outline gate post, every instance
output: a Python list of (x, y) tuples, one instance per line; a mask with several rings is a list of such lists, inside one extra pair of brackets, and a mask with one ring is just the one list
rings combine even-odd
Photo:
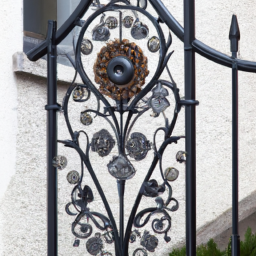
[[(186, 151), (187, 154), (186, 159), (186, 251), (187, 249), (186, 256), (196, 256), (196, 117), (195, 104), (191, 104), (186, 106), (185, 113), (185, 121)], [(195, 0), (184, 0), (184, 46), (185, 54), (184, 52), (185, 62), (185, 100), (190, 100), (195, 101), (195, 94), (196, 90), (195, 85), (195, 52), (192, 46), (192, 43), (195, 38)]]
[(238, 42), (240, 39), (240, 33), (237, 19), (236, 15), (233, 15), (229, 35), (231, 52), (232, 52), (233, 63), (232, 68), (232, 239), (232, 256), (240, 256), (240, 240), (238, 222), (239, 224), (239, 215), (238, 204), (239, 200), (238, 195), (239, 186), (238, 179), (238, 70), (236, 61), (238, 49)]
[(47, 82), (48, 86), (47, 103), (45, 107), (47, 111), (47, 232), (48, 232), (47, 236), (48, 240), (47, 245), (47, 256), (58, 256), (58, 250), (57, 246), (58, 242), (57, 221), (58, 220), (57, 203), (58, 199), (57, 188), (57, 168), (53, 166), (52, 162), (53, 158), (57, 155), (57, 110), (59, 110), (57, 103), (57, 48), (55, 40), (56, 36), (56, 27), (57, 29), (56, 21), (48, 21), (48, 32), (47, 37), (48, 41), (47, 54)]

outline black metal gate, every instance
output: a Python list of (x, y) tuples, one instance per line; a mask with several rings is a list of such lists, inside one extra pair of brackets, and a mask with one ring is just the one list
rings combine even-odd
[[(138, 229), (146, 225), (154, 214), (161, 214), (161, 219), (152, 219), (152, 228), (155, 234), (163, 234), (166, 242), (170, 241), (168, 234), (171, 224), (169, 212), (176, 211), (179, 205), (177, 200), (172, 197), (172, 189), (170, 183), (178, 177), (178, 171), (174, 168), (162, 170), (162, 156), (167, 146), (182, 139), (186, 141), (186, 149), (177, 153), (176, 159), (180, 162), (186, 162), (186, 243), (187, 255), (192, 256), (196, 255), (196, 106), (200, 103), (196, 100), (195, 87), (195, 52), (223, 66), (232, 68), (232, 141), (233, 187), (232, 214), (232, 256), (239, 255), (238, 206), (238, 71), (256, 72), (256, 63), (237, 59), (238, 43), (240, 36), (237, 18), (233, 15), (229, 34), (232, 56), (225, 55), (209, 47), (195, 38), (195, 0), (184, 0), (184, 28), (179, 24), (160, 0), (148, 0), (158, 14), (159, 18), (154, 18), (147, 10), (147, 0), (138, 0), (136, 7), (127, 0), (112, 0), (108, 5), (101, 5), (99, 1), (81, 0), (80, 4), (60, 29), (56, 32), (56, 22), (49, 21), (47, 39), (26, 55), (33, 62), (48, 53), (48, 100), (46, 108), (48, 115), (47, 133), (48, 151), (48, 256), (57, 255), (57, 170), (65, 167), (65, 157), (57, 156), (57, 138), (56, 111), (63, 110), (71, 139), (58, 142), (76, 150), (81, 159), (81, 173), (69, 172), (68, 181), (75, 185), (71, 195), (71, 201), (66, 206), (66, 213), (76, 216), (72, 226), (72, 231), (76, 238), (74, 246), (79, 246), (79, 239), (87, 239), (86, 245), (88, 253), (92, 255), (112, 255), (102, 249), (103, 242), (114, 243), (115, 256), (128, 256), (129, 243), (140, 237), (140, 247), (134, 251), (132, 255), (147, 255), (155, 250), (159, 240), (147, 230), (141, 235)], [(81, 76), (83, 84), (71, 84), (61, 107), (57, 102), (56, 67), (57, 45), (66, 37), (75, 26), (81, 26), (81, 32), (75, 47), (75, 61), (67, 54), (77, 73)], [(89, 150), (103, 157), (110, 153), (116, 143), (120, 154), (112, 159), (107, 166), (109, 173), (117, 179), (120, 209), (120, 225), (118, 229), (109, 205), (92, 167), (89, 156)], [(70, 123), (68, 113), (68, 104), (71, 97), (76, 102), (84, 102), (89, 100), (91, 94), (95, 95), (98, 101), (96, 108), (81, 112), (81, 121), (86, 127), (94, 121), (91, 112), (106, 120), (114, 131), (115, 139), (105, 128), (96, 133), (90, 141), (86, 131), (74, 131)], [(124, 229), (124, 210), (123, 205), (125, 185), (126, 181), (134, 176), (135, 170), (129, 159), (140, 161), (144, 159), (150, 149), (154, 151), (154, 158), (135, 201), (126, 229)], [(166, 39), (161, 28), (160, 23), (165, 23), (176, 36), (184, 42), (185, 61), (185, 99), (180, 99), (179, 92), (167, 64), (173, 52), (167, 53), (172, 41), (171, 33)], [(162, 114), (165, 119), (165, 125), (156, 129), (151, 143), (145, 135), (139, 132), (130, 133), (137, 119), (151, 109), (155, 118)], [(83, 37), (88, 28), (99, 16), (100, 22), (92, 29), (92, 41), (103, 44), (94, 65), (95, 83), (91, 80), (81, 60), (83, 56), (89, 56), (93, 50), (93, 42)], [(87, 205), (93, 201), (93, 192), (90, 187), (82, 185), (85, 165), (96, 186), (107, 211), (107, 217), (97, 212), (91, 212)], [(150, 36), (149, 27), (140, 18), (145, 17), (154, 29), (155, 33), (147, 42), (149, 54), (159, 54), (159, 61), (152, 79), (147, 82), (148, 70), (148, 60), (137, 42)], [(185, 137), (177, 137), (172, 134), (181, 106), (185, 106)], [(170, 105), (167, 97), (170, 90), (175, 96), (175, 109), (171, 122), (163, 113)], [(137, 212), (142, 196), (155, 197), (156, 206)], [(162, 179), (161, 184), (150, 178), (158, 163)], [(158, 149), (154, 138), (160, 130), (164, 133), (162, 144)], [(80, 20), (92, 5), (96, 10), (86, 21)], [(81, 135), (86, 136), (87, 144), (85, 152), (80, 148), (79, 139)], [(170, 81), (158, 79), (165, 68), (169, 72)], [(118, 27), (118, 39), (110, 41), (110, 32)], [(97, 233), (94, 237), (88, 219), (104, 234)], [(123, 37), (123, 29), (129, 29), (133, 42)], [(168, 198), (165, 202), (159, 195), (168, 191)], [(105, 17), (108, 12), (114, 12), (118, 15)], [(123, 11), (130, 11), (131, 15), (123, 17)], [(104, 112), (100, 112), (100, 103), (104, 106)], [(109, 97), (115, 101), (114, 105), (108, 101)], [(149, 92), (153, 94), (148, 98), (144, 98)], [(128, 113), (125, 121), (124, 113)], [(173, 207), (167, 208), (171, 202)], [(100, 84), (98, 89), (94, 84)], [(77, 211), (73, 213), (70, 207)], [(134, 225), (137, 229), (131, 230)]]

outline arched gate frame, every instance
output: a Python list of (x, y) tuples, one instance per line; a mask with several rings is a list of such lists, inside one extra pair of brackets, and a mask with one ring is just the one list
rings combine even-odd
[[(79, 223), (83, 217), (91, 218), (95, 225), (101, 230), (105, 230), (109, 236), (108, 242), (115, 242), (115, 256), (128, 256), (128, 244), (137, 233), (132, 232), (132, 225), (138, 228), (142, 227), (154, 213), (160, 213), (164, 215), (161, 219), (154, 219), (152, 223), (153, 231), (159, 234), (165, 234), (164, 238), (168, 243), (169, 239), (167, 235), (171, 221), (168, 212), (178, 210), (178, 201), (172, 197), (169, 181), (173, 181), (178, 175), (174, 169), (163, 172), (161, 165), (161, 157), (167, 145), (177, 142), (181, 137), (171, 136), (181, 106), (185, 106), (185, 151), (177, 155), (177, 161), (186, 161), (186, 240), (187, 256), (196, 256), (196, 108), (197, 102), (195, 92), (195, 52), (212, 61), (224, 66), (232, 68), (232, 211), (232, 256), (240, 255), (239, 248), (238, 217), (238, 71), (256, 72), (256, 62), (237, 59), (238, 43), (240, 35), (237, 19), (233, 14), (230, 31), (232, 57), (226, 55), (211, 48), (195, 38), (195, 0), (184, 0), (184, 29), (177, 21), (160, 0), (148, 0), (159, 15), (158, 19), (154, 19), (147, 11), (147, 0), (138, 0), (138, 6), (132, 6), (128, 0), (113, 0), (105, 6), (100, 6), (99, 1), (87, 0), (82, 0), (74, 12), (56, 32), (56, 22), (49, 21), (47, 39), (26, 54), (31, 61), (36, 61), (47, 53), (48, 71), (48, 101), (45, 107), (48, 113), (47, 126), (48, 208), (48, 256), (57, 255), (57, 170), (65, 165), (65, 159), (55, 158), (57, 153), (57, 132), (56, 113), (62, 108), (64, 112), (72, 140), (58, 141), (77, 151), (92, 177), (108, 213), (108, 217), (90, 211), (87, 204), (93, 200), (93, 194), (89, 186), (81, 187), (83, 172), (77, 177), (77, 183), (72, 192), (72, 200), (67, 206), (67, 213), (77, 216), (72, 226), (77, 237), (89, 238), (86, 243), (88, 252), (92, 255), (112, 255), (101, 250), (102, 239), (99, 234), (91, 238), (91, 225)], [(95, 17), (107, 11), (119, 10), (129, 8), (134, 14), (139, 13), (147, 17), (155, 27), (159, 36), (150, 40), (148, 45), (152, 52), (159, 51), (159, 63), (153, 79), (146, 85), (140, 83), (147, 74), (147, 64), (144, 59), (139, 57), (142, 53), (141, 49), (122, 39), (122, 15), (119, 16), (120, 26), (119, 41), (114, 42), (119, 46), (126, 47), (128, 52), (125, 57), (115, 56), (111, 60), (114, 71), (107, 71), (107, 75), (111, 81), (112, 92), (101, 82), (100, 93), (87, 76), (82, 67), (80, 53), (83, 38), (80, 36), (76, 49), (76, 60), (73, 64), (83, 80), (83, 85), (72, 84), (67, 92), (67, 96), (62, 107), (56, 102), (57, 90), (56, 80), (57, 54), (57, 46), (71, 31), (76, 26), (82, 27), (81, 34)], [(74, 132), (69, 122), (68, 115), (68, 100), (73, 90), (73, 100), (84, 101), (84, 92), (89, 97), (90, 93), (94, 93), (100, 102), (105, 105), (105, 113), (100, 113), (99, 108), (91, 111), (104, 118), (111, 117), (114, 124), (111, 123), (116, 134), (119, 150), (119, 156), (108, 165), (109, 172), (117, 179), (120, 201), (120, 226), (118, 231), (110, 208), (95, 174), (89, 160), (89, 149), (93, 143), (87, 145), (85, 154), (79, 147), (79, 136), (81, 132)], [(163, 112), (168, 105), (166, 97), (168, 93), (164, 87), (170, 88), (174, 95), (176, 103), (175, 112), (171, 123), (166, 122), (165, 127), (160, 127), (155, 134), (160, 130), (164, 131), (165, 136), (161, 147), (157, 149), (155, 143), (150, 144), (142, 133), (132, 134), (130, 139), (126, 138), (130, 131), (129, 124), (133, 115), (138, 115), (135, 119), (151, 108), (156, 116)], [(124, 231), (123, 206), (124, 189), (126, 180), (132, 177), (135, 171), (128, 159), (126, 154), (140, 161), (151, 147), (155, 152), (155, 157), (142, 185), (137, 197), (129, 219), (126, 231)], [(169, 28), (184, 44), (185, 60), (185, 99), (181, 100), (179, 96), (179, 91), (170, 73), (167, 64), (172, 53), (167, 53), (172, 42), (171, 35), (167, 42), (158, 23), (165, 23)], [(154, 235), (144, 233), (141, 242), (142, 247), (134, 251), (133, 255), (144, 255), (155, 250), (157, 239)], [(130, 24), (134, 39), (143, 38), (147, 32), (147, 26), (137, 19)], [(143, 195), (156, 198), (157, 208), (149, 208), (137, 214), (138, 206)], [(101, 134), (95, 134), (94, 150), (100, 155), (108, 154), (111, 149), (112, 137), (105, 134), (108, 139), (108, 145), (101, 151), (98, 139), (107, 139)], [(152, 173), (159, 162), (163, 180), (163, 185), (158, 185), (156, 181), (149, 179)], [(99, 37), (104, 32), (106, 37), (108, 28), (115, 25), (115, 20), (108, 23), (103, 20), (96, 28)], [(92, 3), (98, 10), (86, 22), (81, 19)], [(141, 86), (131, 87), (131, 77), (137, 74), (136, 67), (140, 68), (146, 64), (146, 68), (141, 71), (137, 83)], [(151, 90), (152, 95), (145, 104), (143, 109), (138, 109), (136, 104)], [(81, 116), (85, 125), (89, 125), (92, 120), (88, 110)], [(168, 71), (170, 76), (170, 81), (158, 80), (165, 67)], [(159, 195), (164, 192), (166, 187), (170, 195), (165, 203)], [(110, 97), (116, 101), (116, 106), (110, 106), (106, 96)], [(120, 86), (128, 83), (127, 88), (135, 88), (131, 96), (129, 91)], [(129, 112), (124, 128), (122, 116), (124, 112)], [(73, 214), (69, 208), (70, 204), (74, 206), (79, 213)], [(90, 52), (91, 42), (87, 41), (86, 55)], [(172, 200), (175, 204), (170, 210), (167, 206)], [(99, 225), (95, 218), (99, 218), (103, 222), (104, 226)], [(117, 121), (115, 112), (119, 112), (121, 119)], [(141, 218), (148, 213), (145, 221), (141, 223)], [(140, 145), (136, 148), (128, 147), (135, 144)], [(80, 228), (79, 232), (74, 229), (78, 224)], [(117, 89), (120, 95), (112, 93)], [(138, 60), (139, 66), (135, 64), (134, 59)], [(120, 72), (124, 82), (120, 81)], [(132, 99), (130, 106), (126, 103)], [(102, 79), (99, 72), (97, 78)], [(99, 38), (94, 40), (105, 41)], [(102, 90), (108, 90), (103, 94)], [(155, 102), (160, 104), (156, 107)]]

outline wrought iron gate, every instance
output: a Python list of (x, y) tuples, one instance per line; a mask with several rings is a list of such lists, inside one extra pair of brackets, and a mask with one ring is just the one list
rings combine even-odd
[[(47, 130), (48, 198), (48, 256), (57, 255), (57, 170), (65, 167), (66, 157), (57, 156), (57, 137), (56, 114), (59, 109), (63, 111), (71, 139), (58, 142), (76, 150), (81, 159), (81, 173), (71, 171), (66, 178), (74, 187), (71, 194), (71, 201), (66, 204), (66, 213), (75, 217), (71, 229), (76, 238), (74, 246), (79, 246), (79, 239), (87, 239), (86, 246), (88, 253), (92, 255), (112, 255), (103, 249), (103, 243), (113, 243), (116, 256), (128, 256), (128, 247), (136, 238), (140, 237), (140, 247), (134, 251), (132, 255), (147, 255), (157, 250), (158, 238), (148, 231), (140, 232), (139, 230), (152, 220), (153, 233), (161, 234), (166, 242), (170, 241), (168, 234), (171, 224), (170, 212), (178, 210), (178, 201), (172, 197), (172, 188), (170, 183), (178, 177), (178, 171), (174, 168), (169, 168), (164, 171), (162, 167), (162, 156), (167, 146), (185, 138), (185, 150), (177, 153), (176, 159), (180, 162), (186, 162), (186, 241), (187, 255), (192, 256), (196, 255), (196, 106), (200, 103), (196, 100), (195, 89), (195, 52), (221, 65), (232, 68), (232, 131), (233, 195), (232, 208), (233, 214), (232, 255), (239, 255), (238, 209), (238, 71), (256, 72), (256, 63), (237, 59), (238, 43), (240, 36), (237, 18), (233, 14), (230, 30), (231, 58), (209, 47), (195, 38), (195, 0), (184, 0), (184, 30), (160, 0), (148, 0), (160, 17), (154, 18), (147, 10), (147, 0), (138, 0), (136, 7), (127, 0), (112, 0), (106, 5), (101, 5), (99, 1), (81, 0), (80, 4), (59, 30), (56, 32), (56, 22), (49, 21), (47, 39), (26, 55), (32, 62), (47, 54), (48, 70), (48, 101), (46, 107), (48, 118)], [(75, 45), (75, 61), (67, 55), (76, 71), (81, 76), (83, 84), (71, 84), (61, 105), (57, 104), (56, 68), (57, 46), (70, 32), (76, 26), (81, 27), (80, 35)], [(102, 157), (109, 155), (116, 144), (119, 156), (114, 156), (107, 166), (109, 173), (117, 180), (120, 203), (120, 225), (119, 230), (90, 161), (89, 150)], [(153, 150), (154, 158), (135, 201), (126, 229), (124, 231), (124, 210), (123, 206), (125, 183), (134, 176), (136, 171), (130, 160), (143, 161), (149, 150)], [(81, 123), (88, 127), (93, 121), (92, 113), (110, 123), (115, 139), (107, 129), (99, 129), (90, 140), (85, 130), (74, 131), (69, 120), (68, 111), (69, 100), (72, 99), (76, 102), (86, 102), (93, 93), (97, 99), (97, 107), (81, 112)], [(185, 99), (180, 98), (179, 91), (168, 67), (168, 62), (173, 52), (167, 52), (172, 43), (171, 32), (166, 39), (161, 27), (160, 23), (165, 23), (176, 36), (184, 42), (185, 61)], [(136, 121), (149, 109), (154, 117), (164, 115), (165, 125), (157, 129), (152, 138), (148, 138), (141, 132), (130, 133)], [(82, 186), (85, 165), (94, 182), (109, 216), (90, 211), (88, 204), (93, 202), (93, 192), (89, 186)], [(181, 106), (185, 106), (185, 137), (177, 137), (172, 134)], [(91, 80), (84, 65), (86, 59), (94, 51), (98, 52), (94, 67), (94, 76)], [(156, 206), (137, 212), (142, 196), (155, 198)], [(168, 100), (169, 92), (173, 93), (175, 100), (175, 108), (171, 123), (164, 113), (170, 104)], [(153, 74), (149, 80), (148, 58), (158, 53), (158, 63)], [(158, 163), (162, 179), (161, 184), (150, 178)], [(155, 139), (159, 130), (164, 133), (162, 144), (157, 148)], [(80, 20), (92, 5), (96, 10), (86, 21)], [(85, 135), (87, 140), (86, 151), (80, 148), (79, 137)], [(171, 81), (160, 80), (160, 76), (165, 68), (168, 72)], [(147, 39), (147, 57), (140, 43), (142, 39)], [(92, 224), (103, 233), (92, 234)], [(112, 31), (116, 31), (118, 38), (114, 40), (111, 36)], [(85, 37), (89, 27), (92, 32), (89, 39)], [(101, 45), (100, 50), (94, 50), (93, 43)], [(168, 194), (166, 202), (160, 195), (164, 192)], [(153, 214), (161, 214), (161, 219), (153, 218)], [(128, 113), (125, 121), (124, 113)], [(146, 97), (149, 92), (151, 97)], [(168, 207), (171, 202), (173, 207)], [(97, 24), (92, 23), (98, 20)]]

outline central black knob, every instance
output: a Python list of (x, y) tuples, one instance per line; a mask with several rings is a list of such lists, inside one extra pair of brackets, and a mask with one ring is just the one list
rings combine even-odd
[(134, 75), (134, 70), (132, 62), (127, 58), (123, 56), (120, 56), (116, 57), (111, 60), (110, 61), (107, 67), (107, 74), (110, 80), (114, 83), (121, 86), (121, 85), (125, 85), (127, 84), (133, 79)]

